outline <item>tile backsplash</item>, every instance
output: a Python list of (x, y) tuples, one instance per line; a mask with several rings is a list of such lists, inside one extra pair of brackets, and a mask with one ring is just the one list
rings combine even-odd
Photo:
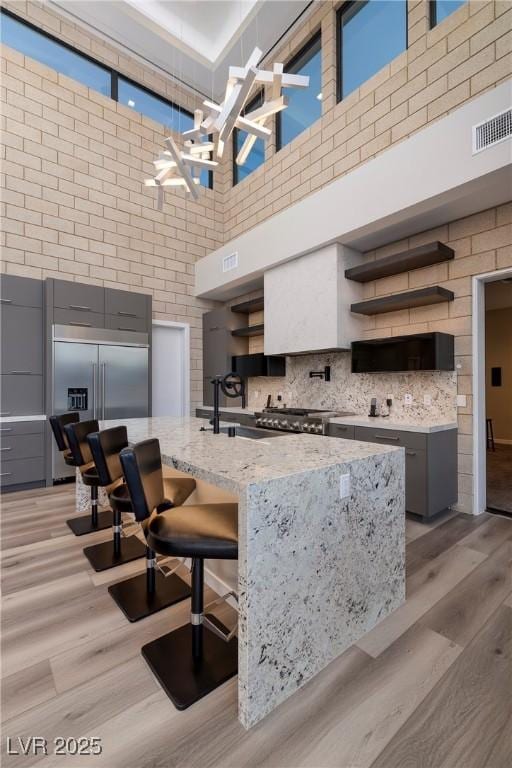
[[(425, 421), (437, 420), (456, 421), (456, 395), (457, 391), (456, 372), (441, 371), (379, 374), (351, 374), (351, 355), (348, 351), (287, 357), (287, 375), (281, 378), (253, 378), (249, 380), (248, 406), (252, 408), (262, 408), (266, 403), (268, 394), (272, 395), (273, 406), (277, 404), (278, 393), (282, 395), (282, 403), (288, 406), (305, 407), (349, 411), (359, 414), (368, 414), (371, 398), (376, 396), (380, 403), (390, 394), (393, 399), (391, 414), (393, 419), (406, 421), (410, 420)], [(321, 370), (327, 365), (331, 365), (331, 382), (309, 377), (309, 372)], [(412, 395), (412, 403), (406, 406), (404, 399), (406, 394)], [(425, 396), (431, 400), (425, 405)]]

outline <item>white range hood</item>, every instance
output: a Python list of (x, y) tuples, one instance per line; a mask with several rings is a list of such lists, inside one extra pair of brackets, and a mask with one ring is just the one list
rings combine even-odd
[(270, 269), (264, 273), (264, 309), (265, 325), (264, 350), (266, 355), (289, 355), (337, 349), (349, 349), (352, 341), (362, 338), (364, 319), (350, 312), (350, 305), (362, 299), (362, 285), (346, 279), (344, 275), (345, 270), (362, 262), (362, 255), (353, 249), (335, 243)]

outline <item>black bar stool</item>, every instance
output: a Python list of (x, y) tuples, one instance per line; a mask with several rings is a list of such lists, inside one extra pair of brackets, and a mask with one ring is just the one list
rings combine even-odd
[[(98, 432), (99, 427), (97, 419), (90, 421), (67, 425), (65, 430), (71, 450), (76, 461), (81, 461), (80, 468), (83, 484), (90, 487), (92, 511), (96, 510), (96, 516), (98, 516), (97, 508), (98, 504), (98, 489), (110, 485), (102, 480), (95, 464), (88, 440), (89, 435)], [(136, 538), (127, 541), (121, 552), (119, 537), (116, 536), (115, 514), (109, 510), (111, 526), (113, 530), (113, 540), (85, 548), (83, 552), (96, 572), (102, 571), (120, 564), (142, 557), (145, 551), (144, 545)]]
[[(79, 451), (73, 451), (69, 441), (68, 428), (79, 424), (79, 412), (69, 412), (64, 414), (51, 416), (49, 420), (58, 449), (63, 455), (65, 463), (70, 466), (79, 467), (81, 474), (91, 462), (87, 462)], [(91, 516), (81, 516), (67, 520), (67, 524), (77, 537), (91, 532), (109, 528), (112, 524), (112, 513), (110, 509), (98, 514), (97, 501), (97, 488), (95, 494), (91, 487)], [(91, 422), (81, 422), (81, 424), (90, 424)], [(92, 422), (97, 425), (97, 421)]]
[[(172, 572), (164, 575), (154, 567), (154, 554), (134, 535), (122, 540), (122, 513), (134, 514), (127, 485), (121, 482), (123, 473), (119, 457), (120, 451), (128, 445), (126, 426), (118, 426), (88, 435), (88, 441), (101, 484), (105, 486), (115, 486), (108, 495), (114, 514), (114, 530), (113, 541), (89, 549), (113, 547), (113, 557), (118, 559), (116, 563), (128, 561), (119, 559), (126, 556), (129, 542), (136, 541), (141, 553), (138, 557), (146, 555), (146, 572), (110, 586), (108, 591), (128, 619), (133, 622), (143, 618), (190, 596), (189, 585)], [(183, 503), (193, 491), (196, 485), (194, 478), (173, 478), (164, 480), (166, 495), (169, 500), (166, 508)], [(107, 552), (105, 557), (112, 556), (112, 552)], [(136, 524), (136, 529), (140, 532), (140, 524)]]
[(158, 553), (166, 556), (192, 558), (192, 585), (191, 622), (143, 646), (142, 655), (167, 694), (178, 709), (184, 709), (209, 693), (237, 673), (238, 647), (234, 629), (230, 632), (214, 617), (204, 613), (203, 599), (204, 577), (204, 559), (238, 559), (238, 505), (234, 503), (216, 503), (184, 506), (166, 509), (159, 442), (155, 439), (149, 439), (122, 451), (120, 457), (136, 518), (147, 521), (145, 530), (148, 547)]

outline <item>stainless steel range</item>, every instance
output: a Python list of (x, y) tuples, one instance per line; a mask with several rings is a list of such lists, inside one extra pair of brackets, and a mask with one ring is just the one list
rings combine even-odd
[(326, 410), (291, 408), (264, 408), (262, 412), (255, 412), (256, 419), (255, 423), (257, 427), (293, 432), (304, 432), (314, 434), (326, 434), (326, 431), (329, 419), (341, 415), (349, 415)]

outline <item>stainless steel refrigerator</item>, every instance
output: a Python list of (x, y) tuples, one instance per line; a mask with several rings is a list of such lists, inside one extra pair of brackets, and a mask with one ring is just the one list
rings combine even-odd
[[(149, 341), (147, 333), (140, 333), (55, 325), (53, 331), (53, 414), (60, 414), (70, 411), (79, 411), (81, 420), (96, 419), (101, 420), (142, 417), (149, 416)], [(65, 462), (53, 444), (53, 479), (63, 478), (75, 472)]]

